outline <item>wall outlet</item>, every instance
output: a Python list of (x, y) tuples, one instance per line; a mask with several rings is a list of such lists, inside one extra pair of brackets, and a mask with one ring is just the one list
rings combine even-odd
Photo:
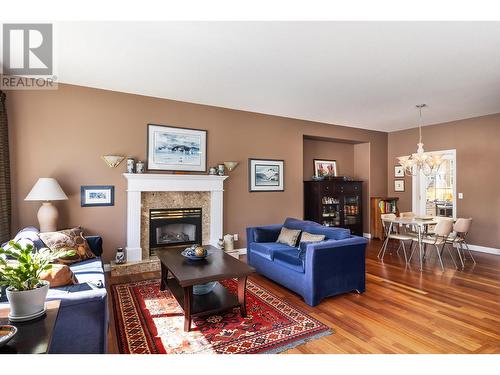
[(463, 193), (458, 193), (458, 199), (463, 199)]
[(234, 237), (234, 241), (238, 241), (239, 237), (239, 235), (238, 234), (234, 234), (233, 237)]

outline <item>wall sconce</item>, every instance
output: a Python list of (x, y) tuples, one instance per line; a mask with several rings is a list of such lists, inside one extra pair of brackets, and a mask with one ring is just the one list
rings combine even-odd
[(109, 166), (107, 167), (113, 168), (117, 167), (124, 159), (125, 158), (124, 156), (114, 155), (104, 155), (106, 156), (101, 156), (101, 159)]
[(228, 162), (224, 162), (224, 164), (227, 169), (227, 170), (231, 172), (233, 170), (238, 166), (239, 162), (235, 161), (226, 161)]

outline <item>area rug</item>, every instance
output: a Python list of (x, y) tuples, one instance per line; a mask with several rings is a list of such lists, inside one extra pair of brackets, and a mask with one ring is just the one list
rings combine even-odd
[[(247, 281), (247, 318), (242, 318), (238, 308), (217, 314), (194, 318), (190, 333), (183, 331), (184, 320), (183, 311), (169, 290), (159, 291), (160, 280), (149, 280), (140, 282), (112, 285), (114, 315), (119, 349), (121, 353), (138, 354), (172, 354), (195, 353), (232, 354), (277, 353), (294, 347), (312, 339), (331, 334), (332, 330), (325, 325), (284, 301), (253, 281)], [(237, 294), (237, 284), (233, 279), (220, 282), (233, 293)]]

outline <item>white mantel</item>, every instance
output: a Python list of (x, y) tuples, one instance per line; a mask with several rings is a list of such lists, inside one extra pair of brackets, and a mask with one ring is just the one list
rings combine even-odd
[(141, 192), (210, 192), (210, 244), (215, 246), (219, 238), (222, 238), (223, 230), (223, 182), (228, 176), (201, 175), (161, 174), (129, 174), (127, 172), (124, 176), (127, 180), (127, 244), (126, 249), (127, 261), (142, 261), (141, 236)]

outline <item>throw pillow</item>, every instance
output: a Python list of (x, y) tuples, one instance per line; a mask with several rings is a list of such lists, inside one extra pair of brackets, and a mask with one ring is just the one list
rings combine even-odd
[(40, 237), (47, 247), (53, 251), (58, 250), (66, 251), (71, 250), (75, 250), (75, 255), (66, 257), (59, 258), (57, 263), (70, 264), (93, 258), (96, 258), (83, 235), (82, 229), (79, 227), (63, 230), (56, 232), (52, 232), (40, 233)]
[(76, 280), (75, 276), (69, 266), (62, 264), (53, 264), (51, 269), (41, 272), (40, 278), (49, 282), (51, 288), (64, 286), (77, 284), (77, 280)]
[(317, 234), (313, 234), (306, 232), (302, 232), (302, 236), (301, 237), (300, 242), (319, 242), (324, 240), (325, 239), (325, 235)]
[(287, 229), (289, 228), (283, 227), (280, 232), (279, 236), (276, 242), (286, 244), (290, 246), (295, 247), (297, 242), (297, 240), (301, 232), (301, 230)]

